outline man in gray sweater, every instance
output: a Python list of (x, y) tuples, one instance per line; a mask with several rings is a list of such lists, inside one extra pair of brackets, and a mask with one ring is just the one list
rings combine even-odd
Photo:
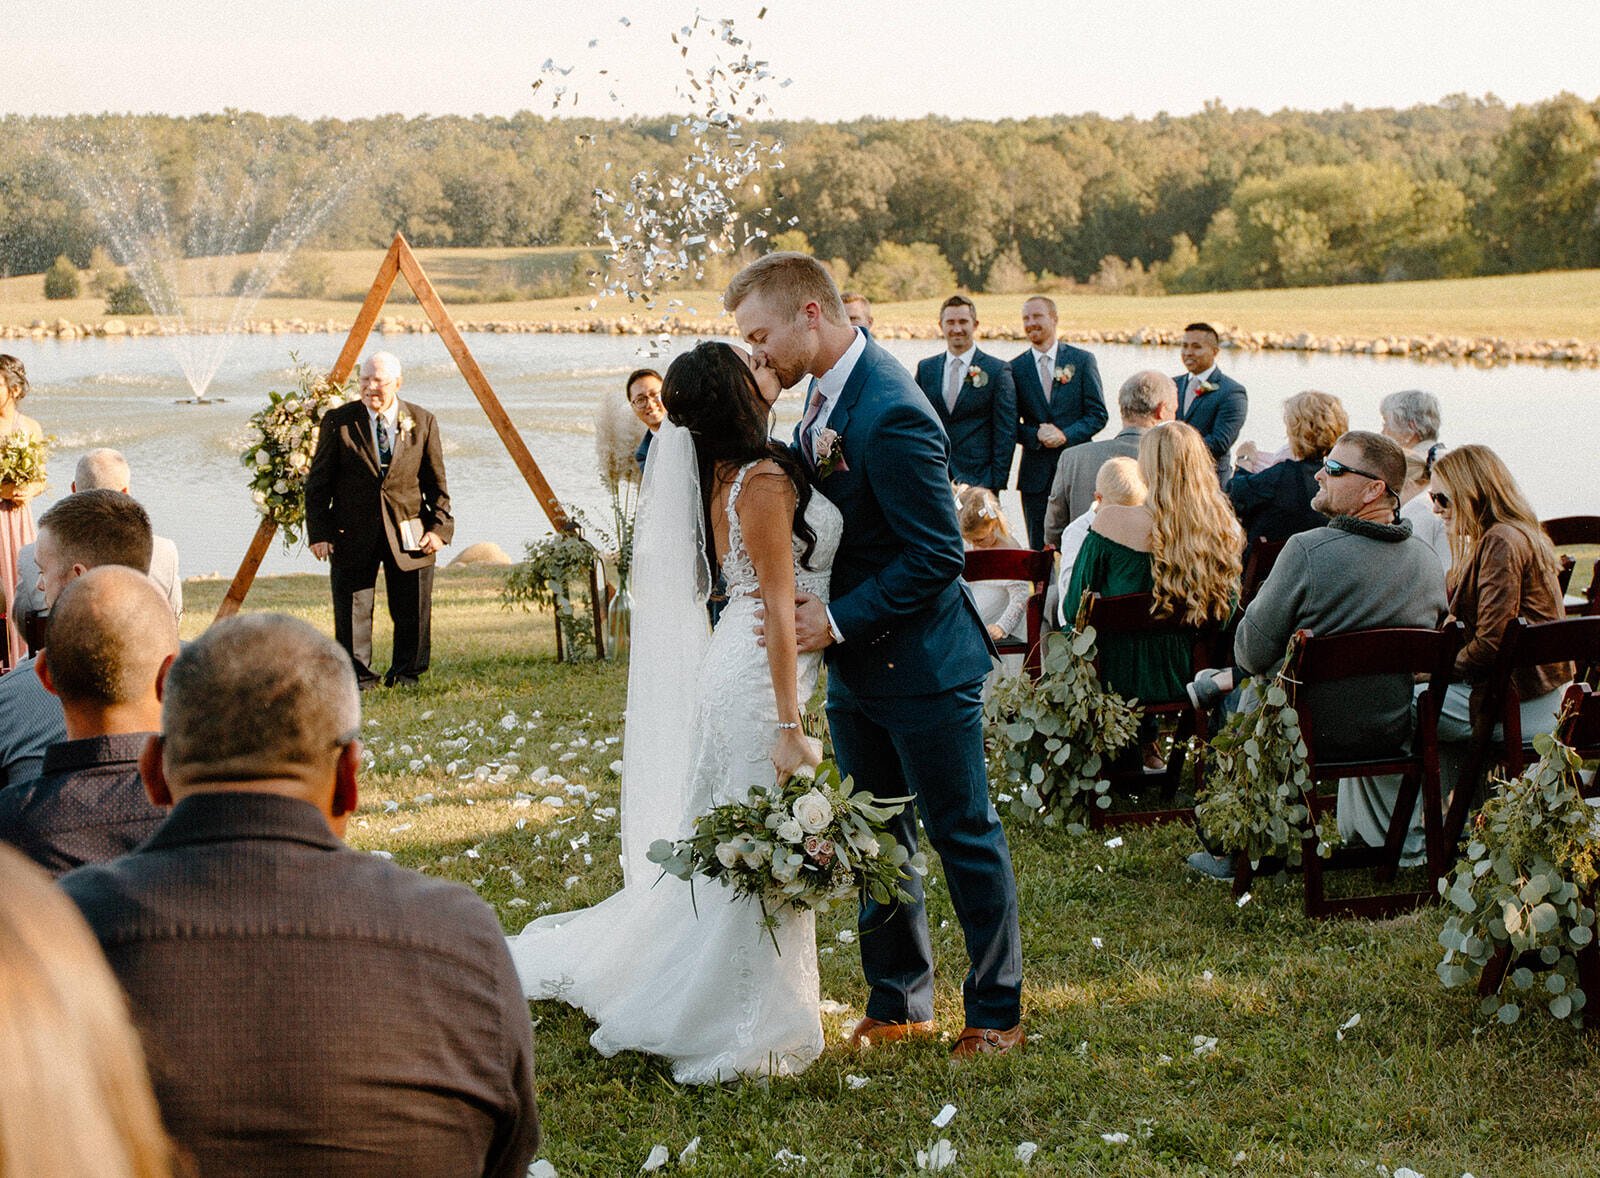
[[(1352, 431), (1339, 438), (1316, 477), (1320, 488), (1310, 506), (1330, 518), (1329, 525), (1292, 536), (1238, 626), (1233, 651), (1238, 668), (1260, 683), (1268, 682), (1282, 664), (1290, 637), (1301, 628), (1323, 636), (1356, 630), (1395, 627), (1436, 627), (1448, 611), (1443, 572), (1428, 545), (1411, 535), (1410, 523), (1396, 522), (1397, 490), (1404, 482), (1405, 456), (1396, 443), (1376, 433)], [(1318, 754), (1326, 759), (1369, 754), (1385, 746), (1400, 749), (1410, 736), (1413, 686), (1407, 676), (1373, 676), (1327, 685), (1305, 702), (1317, 713)], [(1232, 859), (1199, 852), (1189, 858), (1190, 867), (1216, 878), (1232, 878)], [(1211, 686), (1203, 675), (1192, 693), (1202, 703), (1215, 699), (1225, 682)], [(1255, 692), (1246, 684), (1239, 710), (1256, 707)]]

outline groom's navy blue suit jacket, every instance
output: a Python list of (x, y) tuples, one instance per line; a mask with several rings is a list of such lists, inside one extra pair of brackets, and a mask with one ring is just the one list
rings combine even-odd
[(830, 613), (845, 641), (827, 648), (830, 682), (861, 698), (929, 695), (981, 679), (989, 672), (991, 642), (961, 578), (965, 559), (951, 486), (946, 477), (950, 444), (930, 403), (893, 356), (869, 339), (826, 423), (840, 438), (844, 461), (817, 482), (817, 488), (839, 508), (844, 520), (843, 538), (832, 571)]

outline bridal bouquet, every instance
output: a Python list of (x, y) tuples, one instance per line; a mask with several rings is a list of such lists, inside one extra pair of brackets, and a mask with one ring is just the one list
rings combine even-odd
[(831, 762), (823, 762), (812, 775), (794, 775), (785, 785), (753, 789), (746, 802), (718, 805), (696, 819), (692, 835), (680, 841), (655, 840), (647, 856), (667, 874), (693, 883), (697, 874), (732, 887), (738, 896), (755, 898), (761, 908), (764, 926), (772, 935), (784, 908), (825, 912), (841, 902), (857, 902), (863, 893), (882, 904), (911, 899), (904, 882), (927, 872), (924, 854), (909, 854), (887, 829), (887, 822), (911, 802), (910, 798), (879, 799), (854, 787)]
[(353, 395), (348, 384), (335, 384), (303, 363), (297, 363), (296, 377), (300, 388), (289, 393), (269, 392), (269, 405), (250, 418), (250, 433), (241, 452), (241, 462), (249, 471), (252, 496), (258, 512), (283, 530), (286, 545), (297, 543), (305, 517), (304, 486), (318, 438), (320, 422), (325, 413), (349, 401)]

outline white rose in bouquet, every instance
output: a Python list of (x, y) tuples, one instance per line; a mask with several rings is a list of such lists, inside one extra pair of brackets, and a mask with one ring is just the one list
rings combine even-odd
[(732, 842), (722, 842), (717, 845), (715, 853), (718, 860), (724, 868), (732, 869), (739, 862), (739, 850)]
[(791, 809), (794, 818), (806, 833), (815, 834), (825, 829), (833, 820), (833, 809), (826, 797), (818, 790), (813, 789), (796, 799)]
[(793, 844), (799, 844), (805, 837), (805, 831), (798, 821), (791, 817), (781, 822), (776, 828), (776, 836), (786, 842)]

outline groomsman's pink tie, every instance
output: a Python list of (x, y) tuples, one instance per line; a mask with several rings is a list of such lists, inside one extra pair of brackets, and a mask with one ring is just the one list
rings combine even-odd
[(819, 380), (813, 377), (806, 410), (800, 429), (803, 451), (809, 463), (814, 469), (816, 465), (813, 430), (824, 401)]

